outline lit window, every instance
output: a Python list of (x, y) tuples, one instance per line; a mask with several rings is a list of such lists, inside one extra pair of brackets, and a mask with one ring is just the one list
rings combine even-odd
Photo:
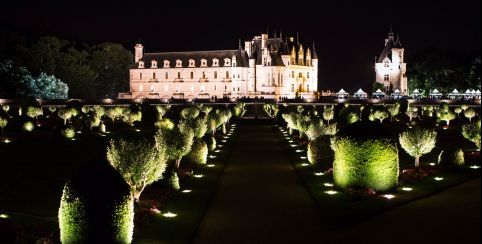
[(142, 80), (142, 73), (139, 73), (139, 79)]
[(139, 91), (143, 91), (143, 85), (140, 85), (139, 87)]
[(292, 78), (296, 77), (295, 76), (295, 72), (293, 70), (291, 74)]
[(224, 61), (224, 66), (231, 66), (231, 60), (229, 58), (225, 58)]
[(177, 78), (180, 79), (181, 79), (181, 73), (179, 72), (177, 72)]
[(226, 71), (226, 78), (227, 80), (230, 76), (229, 75), (229, 71)]
[(153, 72), (152, 77), (154, 79), (156, 79), (156, 74), (157, 73)]
[(294, 92), (294, 84), (291, 84), (291, 92)]
[(310, 92), (310, 88), (308, 83), (306, 86), (307, 93), (308, 92)]
[(389, 74), (385, 74), (384, 77), (384, 81), (390, 81), (390, 77)]

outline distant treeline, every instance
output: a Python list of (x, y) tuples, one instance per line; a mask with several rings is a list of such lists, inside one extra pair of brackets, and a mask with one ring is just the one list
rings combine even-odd
[[(42, 74), (52, 75), (64, 82), (68, 87), (68, 98), (116, 98), (118, 92), (129, 90), (129, 66), (133, 61), (133, 56), (131, 52), (125, 49), (122, 45), (108, 42), (99, 44), (75, 43), (77, 42), (57, 38), (52, 36), (45, 36), (34, 38), (30, 40), (21, 35), (8, 33), (4, 33), (0, 38), (0, 62), (9, 63), (13, 62), (16, 66), (23, 67), (34, 76), (38, 76)], [(6, 91), (4, 87), (3, 92), (12, 97), (23, 93), (16, 91)], [(0, 77), (4, 81), (0, 81), (0, 95), (2, 92), (2, 85), (6, 78)]]
[(412, 59), (407, 61), (407, 71), (409, 90), (412, 91), (416, 89), (422, 90), (426, 93), (436, 88), (443, 93), (448, 93), (455, 89), (463, 92), (467, 89), (481, 89), (481, 61), (480, 52), (468, 56), (455, 53), (448, 53), (441, 50), (429, 49), (414, 56)]

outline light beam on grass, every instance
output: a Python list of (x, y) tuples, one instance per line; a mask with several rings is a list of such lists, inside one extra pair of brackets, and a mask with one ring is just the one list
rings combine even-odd
[(324, 192), (329, 195), (333, 195), (338, 193), (338, 191), (332, 190), (328, 190)]
[(391, 194), (385, 194), (381, 196), (383, 197), (390, 200), (391, 199), (395, 198), (395, 195)]
[(177, 214), (171, 212), (167, 212), (167, 213), (162, 214), (163, 216), (169, 218), (173, 218), (177, 216)]
[(324, 183), (323, 185), (327, 187), (332, 187), (335, 186), (331, 183)]
[(322, 172), (314, 172), (315, 177), (316, 176), (321, 176), (325, 174)]
[(194, 174), (193, 176), (196, 178), (201, 178), (205, 176), (202, 174)]
[(437, 181), (441, 181), (445, 178), (441, 177), (435, 177), (434, 179)]
[(404, 187), (400, 189), (407, 192), (414, 190), (412, 189), (414, 188), (408, 187)]

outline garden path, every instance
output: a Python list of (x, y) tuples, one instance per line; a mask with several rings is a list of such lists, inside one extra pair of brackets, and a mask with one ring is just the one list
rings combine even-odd
[(229, 164), (220, 180), (217, 192), (209, 209), (199, 228), (194, 243), (321, 243), (319, 215), (313, 202), (305, 188), (300, 184), (299, 179), (291, 165), (288, 156), (270, 125), (251, 125), (245, 124), (240, 126), (240, 133), (238, 142), (232, 155)]

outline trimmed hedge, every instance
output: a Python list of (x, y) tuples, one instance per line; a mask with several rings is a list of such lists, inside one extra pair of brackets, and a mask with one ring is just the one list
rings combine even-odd
[(330, 145), (331, 140), (331, 136), (320, 136), (310, 142), (307, 147), (307, 155), (308, 161), (312, 164), (322, 164), (322, 168), (327, 169), (331, 168), (333, 163), (334, 157), (334, 153)]
[(451, 166), (449, 165), (459, 166), (463, 166), (465, 163), (464, 158), (464, 154), (461, 148), (450, 148), (444, 150), (439, 154), (438, 163), (442, 165)]
[(132, 239), (133, 229), (134, 207), (129, 187), (124, 181), (121, 175), (106, 162), (91, 162), (82, 167), (79, 171), (64, 187), (58, 215), (60, 232), (60, 238), (62, 243), (130, 243)]
[[(349, 126), (336, 137), (332, 139), (331, 147), (334, 151), (333, 176), (334, 182), (337, 187), (343, 189), (351, 187), (364, 187), (372, 189), (376, 191), (387, 191), (397, 186), (399, 173), (399, 166), (398, 149), (395, 143), (390, 138), (388, 131), (384, 126), (374, 122), (357, 122)], [(364, 137), (368, 133), (370, 135), (368, 138)]]
[(191, 150), (186, 156), (186, 160), (187, 158), (188, 162), (194, 165), (205, 165), (207, 161), (208, 151), (208, 147), (206, 143), (205, 143), (203, 139), (199, 139), (195, 138), (191, 148)]

